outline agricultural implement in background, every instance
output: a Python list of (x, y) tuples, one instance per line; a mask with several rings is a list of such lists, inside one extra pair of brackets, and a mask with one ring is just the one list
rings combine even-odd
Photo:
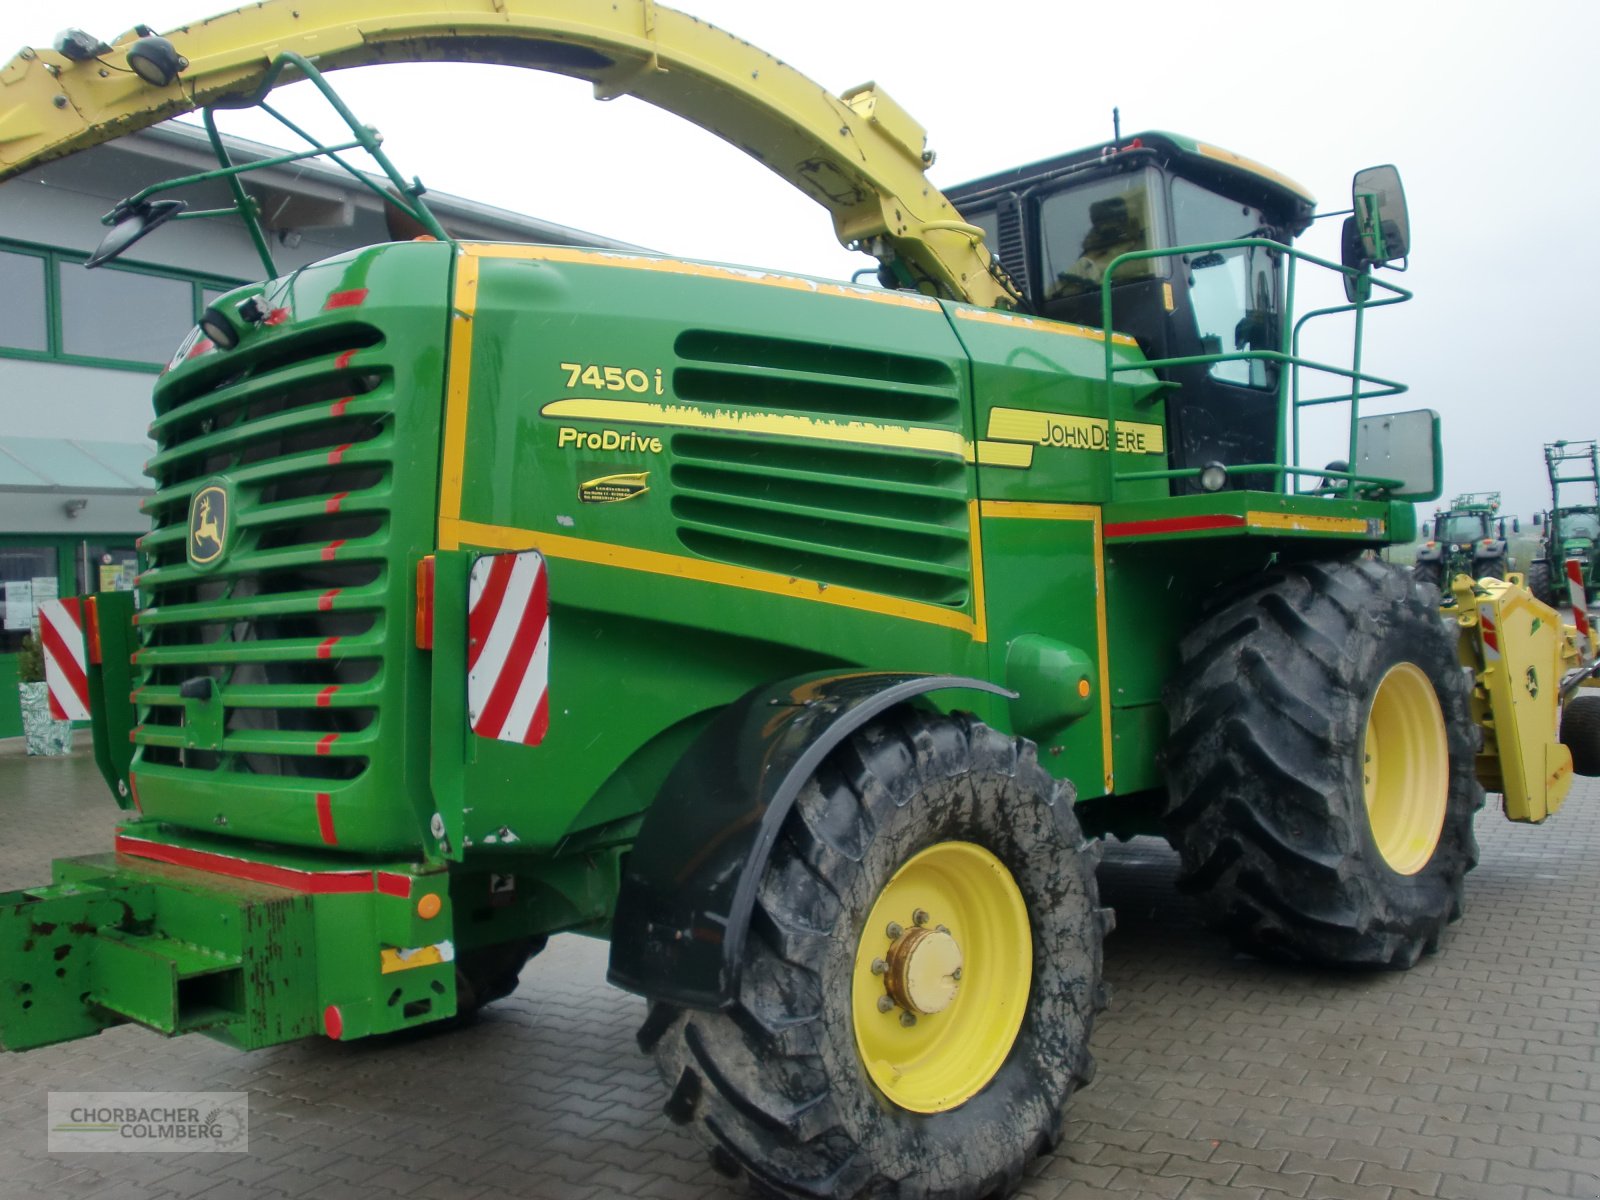
[[(1373, 554), (1415, 534), (1414, 503), (1439, 496), (1438, 416), (1365, 411), (1403, 388), (1358, 366), (1365, 315), (1409, 296), (1372, 272), (1407, 255), (1409, 220), (1392, 166), (1357, 173), (1339, 263), (1293, 246), (1317, 214), (1303, 187), (1217, 146), (1152, 131), (938, 193), (922, 127), (872, 84), (835, 98), (776, 60), (694, 19), (647, 2), (356, 0), (297, 8), (272, 0), (159, 37), (141, 27), (108, 45), (76, 32), (0, 70), (0, 178), (200, 106), (220, 164), (119, 203), (97, 260), (114, 258), (162, 223), (225, 213), (251, 229), (264, 279), (215, 301), (157, 383), (140, 591), (85, 599), (83, 659), (99, 764), (123, 812), (111, 853), (57, 861), (51, 884), (0, 896), (0, 1045), (20, 1051), (131, 1022), (254, 1048), (315, 1034), (346, 1040), (443, 1021), (507, 993), (549, 934), (572, 930), (611, 938), (610, 978), (650, 1002), (639, 1040), (661, 1066), (670, 1116), (695, 1127), (718, 1165), (785, 1195), (975, 1197), (1007, 1189), (1060, 1134), (1064, 1104), (1090, 1074), (1089, 1036), (1104, 998), (1094, 836), (1166, 835), (1217, 925), (1250, 953), (1314, 963), (1409, 967), (1459, 912), (1485, 785), (1514, 820), (1541, 821), (1563, 802), (1578, 754), (1557, 736), (1562, 706), (1590, 678), (1595, 639), (1512, 580), (1456, 583), (1442, 623), (1437, 592)], [(327, 84), (324, 72), (381, 60), (454, 58), (548, 69), (662, 105), (745, 147), (829, 211), (841, 240), (877, 258), (880, 286), (859, 286), (651, 255), (456, 241)], [(361, 176), (420, 236), (280, 273), (244, 167), (229, 163), (211, 109), (258, 103), (288, 79), (309, 79), (349, 124), (349, 141), (302, 154), (369, 152), (382, 176)], [(1300, 411), (1348, 405), (1343, 466), (1300, 464)], [(1350, 363), (1315, 363), (1298, 350), (1308, 321), (1354, 321)], [(1297, 272), (1334, 272), (1349, 302), (1296, 313)], [(182, 190), (223, 202), (186, 210)]]

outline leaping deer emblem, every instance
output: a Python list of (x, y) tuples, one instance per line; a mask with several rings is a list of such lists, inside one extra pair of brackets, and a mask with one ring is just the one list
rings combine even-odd
[(213, 513), (213, 495), (203, 492), (199, 498), (198, 507), (191, 524), (191, 554), (197, 561), (209, 561), (221, 551), (222, 535), (219, 521)]

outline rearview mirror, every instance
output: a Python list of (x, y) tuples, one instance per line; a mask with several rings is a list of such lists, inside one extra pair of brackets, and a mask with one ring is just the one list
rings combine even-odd
[(187, 207), (186, 202), (179, 200), (147, 201), (134, 205), (119, 203), (107, 217), (115, 223), (85, 263), (85, 268), (93, 268), (115, 259), (135, 243)]
[(1409, 217), (1403, 189), (1397, 168), (1391, 165), (1369, 167), (1355, 174), (1352, 187), (1352, 207), (1366, 262), (1381, 265), (1405, 258), (1409, 252)]
[(1520, 520), (1514, 517), (1512, 520), (1512, 532), (1516, 533), (1520, 532)]
[[(1354, 473), (1363, 476), (1395, 479), (1399, 484), (1387, 492), (1394, 499), (1436, 500), (1442, 492), (1442, 460), (1439, 416), (1434, 410), (1423, 410), (1363, 417), (1358, 421)], [(1358, 490), (1372, 489), (1372, 484), (1355, 484)]]
[(1420, 537), (1427, 538), (1431, 537), (1431, 526), (1429, 522), (1425, 521), (1421, 523), (1420, 530)]
[(1543, 516), (1539, 513), (1535, 513), (1533, 517), (1533, 523), (1536, 528), (1542, 526), (1543, 522)]

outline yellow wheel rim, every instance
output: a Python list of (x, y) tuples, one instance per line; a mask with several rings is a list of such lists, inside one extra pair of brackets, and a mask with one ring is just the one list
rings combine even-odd
[(858, 1052), (873, 1082), (894, 1104), (914, 1112), (931, 1113), (954, 1109), (979, 1092), (1004, 1064), (1020, 1028), (1030, 992), (1032, 971), (1031, 927), (1023, 898), (1009, 870), (990, 851), (969, 842), (948, 841), (923, 849), (900, 867), (875, 899), (858, 944), (852, 981), (852, 1010)]
[(1402, 875), (1414, 875), (1431, 861), (1444, 825), (1449, 789), (1449, 755), (1445, 723), (1435, 690), (1426, 674), (1413, 663), (1399, 663), (1380, 679), (1368, 716), (1364, 741), (1364, 793), (1368, 819), (1377, 847), (1390, 868)]

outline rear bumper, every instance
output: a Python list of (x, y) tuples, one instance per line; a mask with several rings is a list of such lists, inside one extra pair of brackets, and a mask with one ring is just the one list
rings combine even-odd
[(57, 860), (49, 886), (0, 894), (0, 1049), (22, 1050), (87, 1036), (111, 1025), (132, 1021), (168, 1035), (197, 1031), (240, 1048), (258, 1048), (321, 1033), (346, 1040), (454, 1016), (456, 999), (447, 876), (408, 864), (318, 862), (255, 851), (245, 858), (238, 843), (174, 838), (169, 832), (135, 825), (118, 832), (116, 854)]

